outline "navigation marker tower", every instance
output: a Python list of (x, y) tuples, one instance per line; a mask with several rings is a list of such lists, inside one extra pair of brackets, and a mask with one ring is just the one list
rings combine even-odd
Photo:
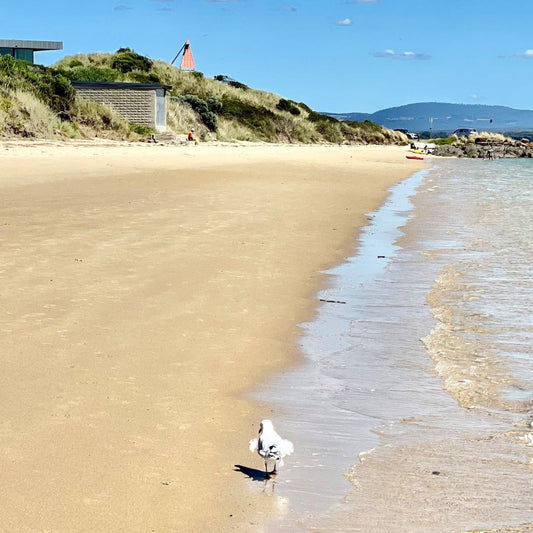
[(189, 40), (186, 41), (174, 58), (171, 63), (172, 66), (181, 53), (182, 57), (180, 65), (180, 70), (194, 70), (196, 69), (194, 60), (190, 46)]

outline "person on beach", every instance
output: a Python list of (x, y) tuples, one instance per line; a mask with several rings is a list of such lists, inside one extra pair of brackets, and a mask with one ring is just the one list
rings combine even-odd
[(195, 129), (193, 128), (192, 127), (188, 134), (187, 139), (188, 142), (194, 142), (195, 145), (198, 145), (199, 143), (195, 133)]

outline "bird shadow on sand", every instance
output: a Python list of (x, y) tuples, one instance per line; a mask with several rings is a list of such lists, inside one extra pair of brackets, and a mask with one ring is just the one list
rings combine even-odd
[(254, 481), (263, 481), (267, 480), (266, 474), (263, 470), (259, 470), (254, 468), (250, 468), (242, 465), (234, 465), (234, 470), (242, 473), (247, 476)]

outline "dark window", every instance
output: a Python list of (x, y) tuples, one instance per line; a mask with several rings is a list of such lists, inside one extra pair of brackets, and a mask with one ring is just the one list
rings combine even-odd
[(14, 54), (15, 59), (18, 59), (26, 61), (33, 63), (33, 50), (20, 48), (21, 49), (15, 49), (15, 56)]
[(0, 55), (7, 55), (14, 56), (14, 52), (13, 48), (0, 48)]

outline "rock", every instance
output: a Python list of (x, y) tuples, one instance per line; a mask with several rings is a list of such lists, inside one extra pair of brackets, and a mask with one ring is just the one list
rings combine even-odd
[(492, 151), (493, 158), (497, 159), (502, 158), (529, 158), (533, 157), (533, 147), (518, 141), (509, 140), (501, 143), (472, 143), (436, 146), (433, 152), (435, 156), (454, 157), (483, 158), (488, 160), (490, 151)]

